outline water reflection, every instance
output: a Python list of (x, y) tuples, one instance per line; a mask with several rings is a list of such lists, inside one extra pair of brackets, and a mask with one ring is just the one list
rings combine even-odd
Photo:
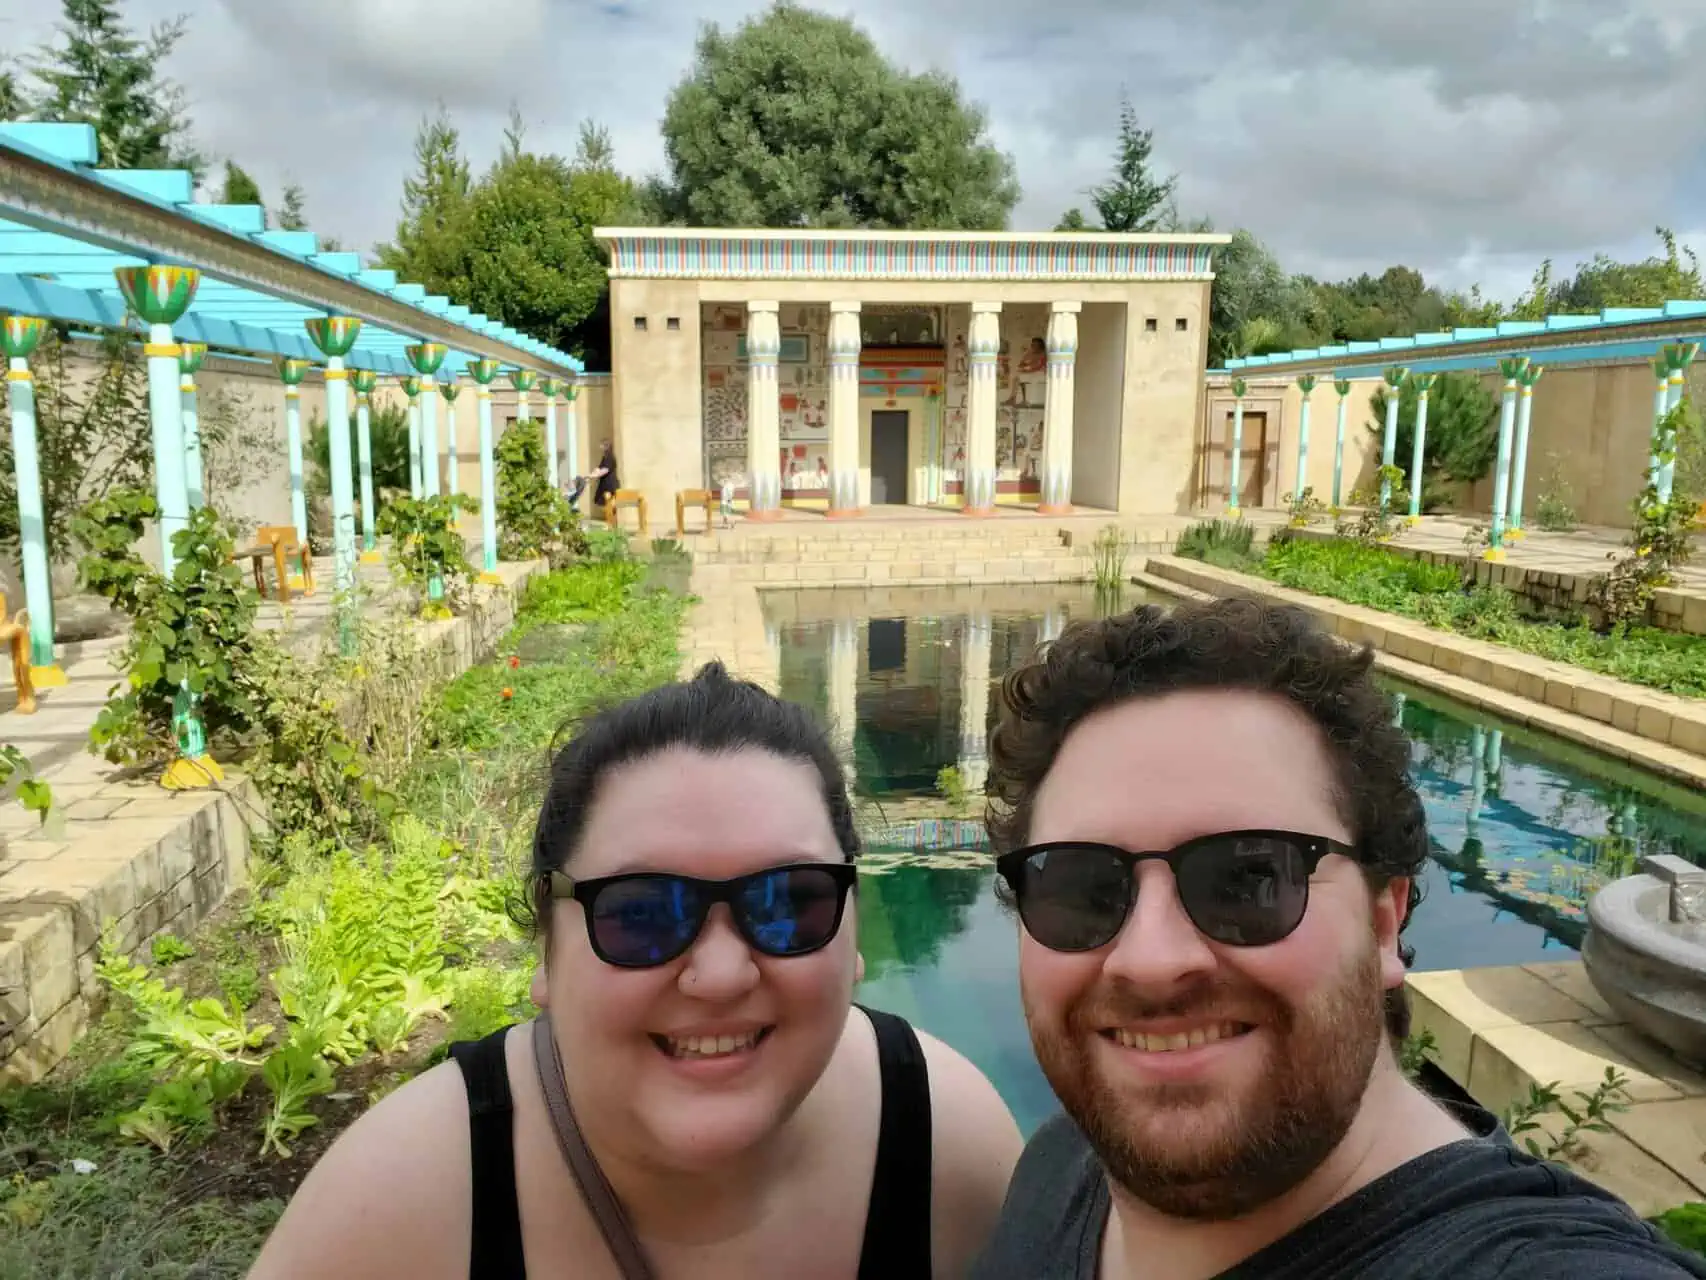
[[(954, 811), (938, 789), (947, 768), (974, 794), (983, 784), (999, 679), (1071, 620), (1134, 606), (1140, 594), (1109, 602), (1086, 585), (770, 593), (764, 597), (783, 695), (830, 717), (873, 853), (861, 882), (858, 934), (868, 973), (860, 998), (912, 1018), (971, 1057), (995, 1080), (1027, 1130), (1054, 1107), (1032, 1058), (1017, 995), (1015, 926), (994, 898), (986, 841), (972, 809)], [(1706, 799), (1551, 737), (1496, 720), (1419, 689), (1393, 684), (1393, 714), (1412, 741), (1412, 767), (1427, 815), (1432, 855), (1424, 880), (1425, 899), (1407, 931), (1421, 970), (1569, 959), (1583, 940), (1586, 900), (1600, 885), (1635, 868), (1643, 855), (1665, 852), (1706, 865)]]

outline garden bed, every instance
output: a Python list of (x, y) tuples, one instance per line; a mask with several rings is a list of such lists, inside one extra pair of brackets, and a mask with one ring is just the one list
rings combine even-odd
[(0, 1094), (0, 1269), (2, 1275), (242, 1276), (291, 1192), (331, 1141), (375, 1100), (442, 1057), (450, 1041), (477, 1037), (527, 1015), (533, 951), (510, 918), (554, 735), (586, 710), (674, 677), (683, 598), (648, 584), (646, 567), (626, 559), (580, 565), (534, 579), (497, 657), (448, 683), (425, 708), (408, 769), (386, 801), (371, 846), (353, 850), (319, 833), (298, 832), (257, 858), (253, 891), (226, 904), (185, 940), (157, 940), (151, 965), (108, 956), (100, 972), (115, 994), (103, 1018), (61, 1067), (39, 1085)]
[(1531, 616), (1523, 611), (1519, 597), (1502, 587), (1484, 584), (1466, 585), (1462, 571), (1455, 566), (1435, 564), (1348, 539), (1277, 538), (1259, 555), (1237, 538), (1182, 538), (1177, 553), (1217, 567), (1256, 575), (1281, 586), (1421, 621), (1433, 627), (1686, 698), (1706, 698), (1706, 637), (1639, 626), (1596, 632), (1582, 620)]

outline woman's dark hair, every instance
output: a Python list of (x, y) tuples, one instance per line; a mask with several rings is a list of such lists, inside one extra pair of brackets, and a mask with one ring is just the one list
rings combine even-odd
[[(1071, 625), (1033, 661), (1006, 676), (1002, 689), (1003, 713), (991, 741), (988, 827), (993, 847), (1000, 853), (1027, 844), (1035, 799), (1068, 733), (1088, 715), (1121, 702), (1188, 689), (1244, 688), (1279, 695), (1307, 714), (1324, 735), (1335, 770), (1335, 796), (1368, 881), (1376, 889), (1401, 876), (1411, 880), (1406, 925), (1419, 902), (1428, 846), (1422, 804), (1409, 775), (1409, 743), (1393, 721), (1392, 707), (1371, 676), (1372, 650), (1349, 648), (1317, 627), (1304, 611), (1243, 598), (1180, 605), (1170, 611), (1147, 605), (1124, 615)], [(1387, 1029), (1400, 1040), (1409, 1033), (1409, 1007), (1401, 986), (1387, 995)], [(1414, 950), (1400, 942), (1400, 956), (1408, 966)]]
[(528, 894), (520, 912), (523, 923), (549, 940), (549, 874), (563, 868), (577, 849), (601, 780), (614, 768), (681, 746), (713, 755), (754, 748), (815, 767), (836, 840), (849, 861), (860, 851), (844, 770), (822, 726), (803, 708), (775, 696), (753, 683), (732, 678), (719, 661), (701, 667), (691, 680), (666, 684), (600, 712), (585, 721), (554, 757), (535, 832)]

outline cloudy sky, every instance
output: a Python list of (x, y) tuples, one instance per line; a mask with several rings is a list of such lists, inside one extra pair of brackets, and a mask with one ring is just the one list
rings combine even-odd
[[(1015, 158), (1025, 194), (1014, 227), (1044, 230), (1106, 172), (1122, 90), (1155, 133), (1158, 160), (1178, 175), (1182, 208), (1257, 232), (1289, 268), (1334, 278), (1402, 261), (1457, 287), (1479, 281), (1498, 297), (1518, 292), (1543, 256), (1567, 269), (1598, 251), (1637, 258), (1653, 250), (1659, 223), (1706, 251), (1706, 0), (1036, 0), (862, 0), (858, 19), (892, 58), (914, 69), (945, 68), (988, 110), (994, 140)], [(622, 167), (639, 174), (662, 165), (657, 126), (667, 93), (688, 68), (700, 23), (733, 24), (762, 4), (702, 0), (128, 0), (138, 25), (183, 13), (189, 26), (171, 70), (190, 92), (199, 143), (246, 165), (272, 199), (287, 179), (304, 186), (312, 225), (362, 247), (389, 235), (417, 121), (436, 98), (447, 102), (477, 165), (495, 155), (511, 100), (520, 105), (534, 148), (572, 151), (579, 120), (593, 116), (611, 129)], [(0, 50), (20, 52), (50, 36), (51, 0), (0, 0)]]

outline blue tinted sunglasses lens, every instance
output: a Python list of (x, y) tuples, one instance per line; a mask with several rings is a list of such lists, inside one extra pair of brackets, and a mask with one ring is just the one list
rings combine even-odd
[(598, 895), (591, 917), (598, 946), (614, 964), (637, 966), (663, 964), (681, 954), (694, 941), (706, 913), (699, 890), (689, 882), (671, 877), (658, 876), (633, 879), (612, 884)]
[(787, 956), (807, 953), (824, 947), (838, 930), (845, 890), (831, 873), (816, 867), (781, 868), (752, 877), (745, 883), (739, 899), (737, 912), (742, 930), (757, 949), (772, 956)]

